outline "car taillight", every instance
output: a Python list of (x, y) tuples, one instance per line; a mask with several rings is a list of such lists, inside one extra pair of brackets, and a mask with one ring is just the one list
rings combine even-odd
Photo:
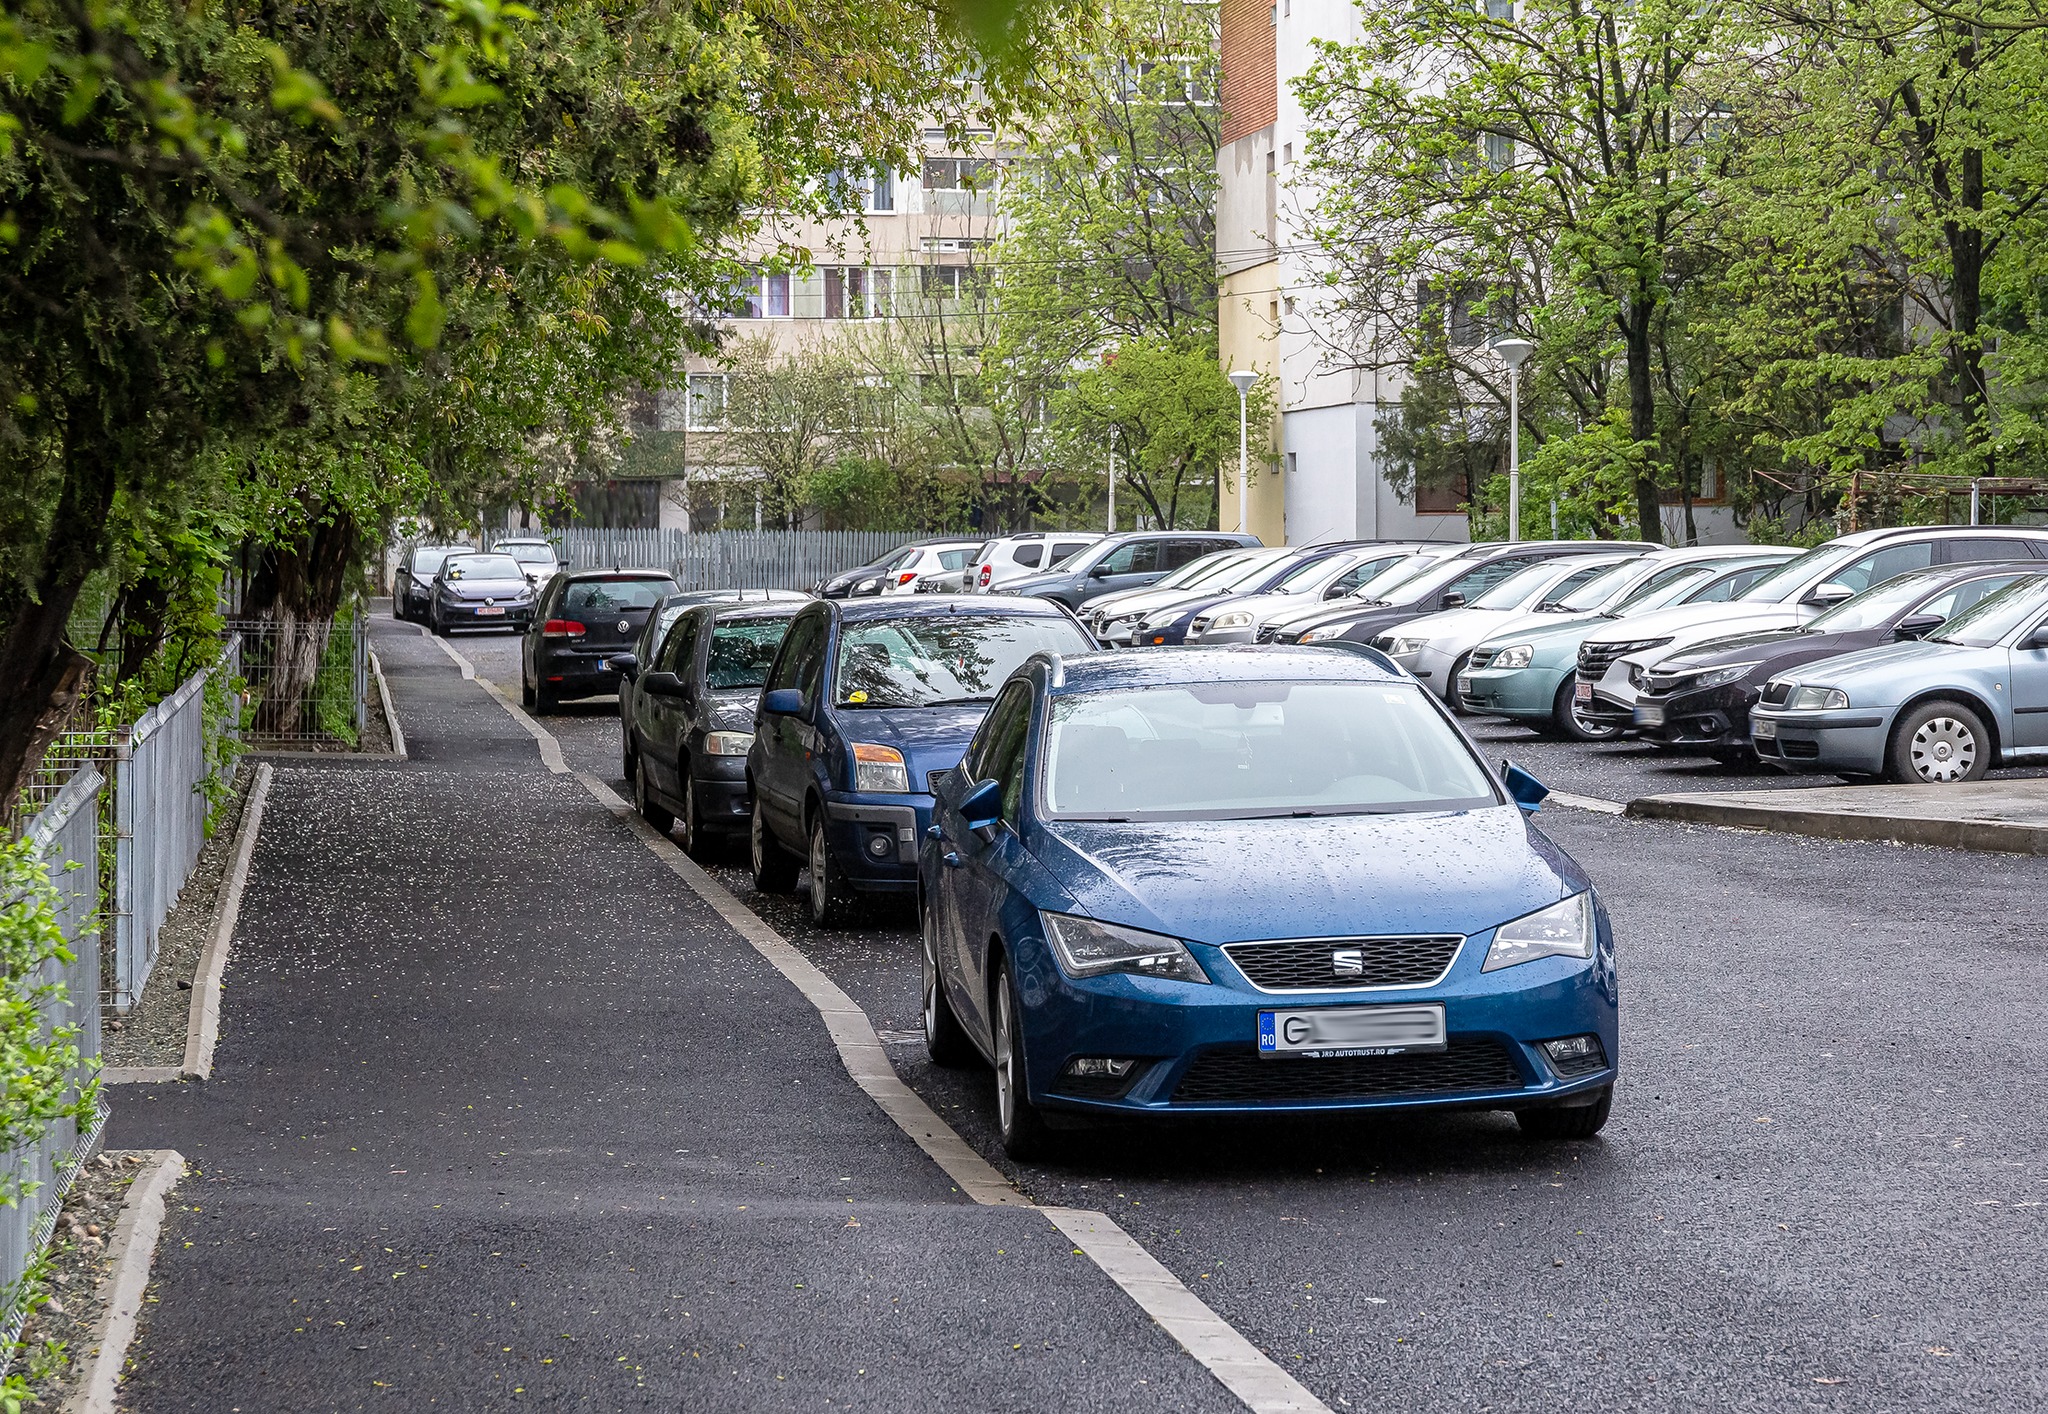
[(586, 632), (585, 626), (579, 622), (559, 619), (550, 619), (543, 624), (543, 637), (571, 638), (583, 636)]
[(898, 577), (897, 582), (899, 586), (910, 583), (917, 578), (916, 572), (901, 572)]
[(984, 564), (980, 569), (978, 579), (979, 586), (985, 588), (989, 585), (992, 578), (992, 564)]

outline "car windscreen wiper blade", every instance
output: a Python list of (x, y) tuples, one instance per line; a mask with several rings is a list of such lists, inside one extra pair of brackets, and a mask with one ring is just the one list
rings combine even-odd
[(865, 698), (861, 700), (846, 700), (837, 704), (840, 708), (859, 709), (888, 709), (907, 708), (924, 705), (890, 699)]
[(994, 700), (993, 694), (983, 694), (936, 699), (920, 704), (926, 706), (959, 705), (982, 703), (988, 703)]

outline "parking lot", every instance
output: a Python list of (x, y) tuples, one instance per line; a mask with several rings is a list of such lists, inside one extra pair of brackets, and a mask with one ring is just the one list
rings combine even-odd
[[(2037, 1082), (2048, 1053), (2033, 1014), (2048, 972), (2037, 921), (2048, 861), (1769, 836), (1639, 821), (1551, 805), (1538, 823), (1591, 873), (1614, 920), (1623, 984), (1620, 1082), (1612, 1121), (1598, 1141), (1531, 1145), (1502, 1114), (1095, 1130), (1076, 1136), (1055, 1162), (1018, 1167), (995, 1144), (988, 1072), (935, 1070), (923, 1057), (916, 925), (908, 910), (874, 905), (843, 930), (811, 930), (796, 898), (756, 896), (736, 851), (716, 875), (866, 1010), (905, 1081), (1035, 1202), (1105, 1209), (1170, 1270), (1332, 1408), (1964, 1408), (2033, 1406), (2048, 1397), (2037, 1332), (2048, 1324), (2048, 1279), (2039, 1260), (2048, 1187), (2048, 1105)], [(1620, 801), (1656, 790), (1771, 785), (1775, 778), (1623, 748), (1565, 744), (1482, 724), (1473, 735), (1563, 792)], [(591, 701), (543, 719), (571, 765), (623, 790), (615, 708)], [(483, 675), (517, 693), (516, 639), (465, 635), (453, 644)]]

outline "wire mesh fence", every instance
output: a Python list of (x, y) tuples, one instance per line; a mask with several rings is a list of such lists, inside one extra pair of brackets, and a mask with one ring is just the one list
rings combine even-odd
[(878, 558), (915, 537), (906, 532), (826, 531), (735, 531), (689, 532), (671, 529), (574, 527), (554, 533), (564, 565), (572, 569), (618, 567), (670, 569), (683, 589), (742, 588), (809, 589), (826, 578)]
[(231, 620), (226, 627), (240, 640), (240, 669), (250, 704), (245, 737), (250, 746), (353, 750), (360, 745), (368, 715), (370, 682), (366, 609), (359, 600), (350, 602), (333, 622), (299, 619)]

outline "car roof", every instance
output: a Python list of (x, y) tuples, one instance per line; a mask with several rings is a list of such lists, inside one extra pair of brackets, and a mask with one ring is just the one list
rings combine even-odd
[(1058, 618), (1073, 621), (1071, 613), (1055, 601), (1005, 596), (906, 596), (893, 599), (834, 600), (818, 602), (826, 604), (844, 620), (863, 620), (917, 617), (942, 617), (948, 615)]
[(553, 549), (553, 542), (546, 537), (540, 535), (500, 536), (493, 544), (500, 545), (525, 544), (535, 544), (547, 546)]
[[(1064, 693), (1230, 681), (1344, 680), (1371, 683), (1414, 683), (1411, 678), (1376, 651), (1344, 648), (1240, 645), (1159, 647), (1131, 653), (1107, 652), (1059, 658), (1061, 673), (1052, 691)], [(1048, 662), (1054, 655), (1037, 655), (1037, 661)]]
[(1939, 525), (1883, 528), (1852, 532), (1832, 538), (1827, 544), (1862, 544), (1882, 539), (1915, 535), (1931, 535), (1937, 538), (1999, 537), (2008, 538), (2016, 535), (2029, 539), (2039, 539), (2048, 536), (2048, 530), (2041, 527), (2002, 525)]

